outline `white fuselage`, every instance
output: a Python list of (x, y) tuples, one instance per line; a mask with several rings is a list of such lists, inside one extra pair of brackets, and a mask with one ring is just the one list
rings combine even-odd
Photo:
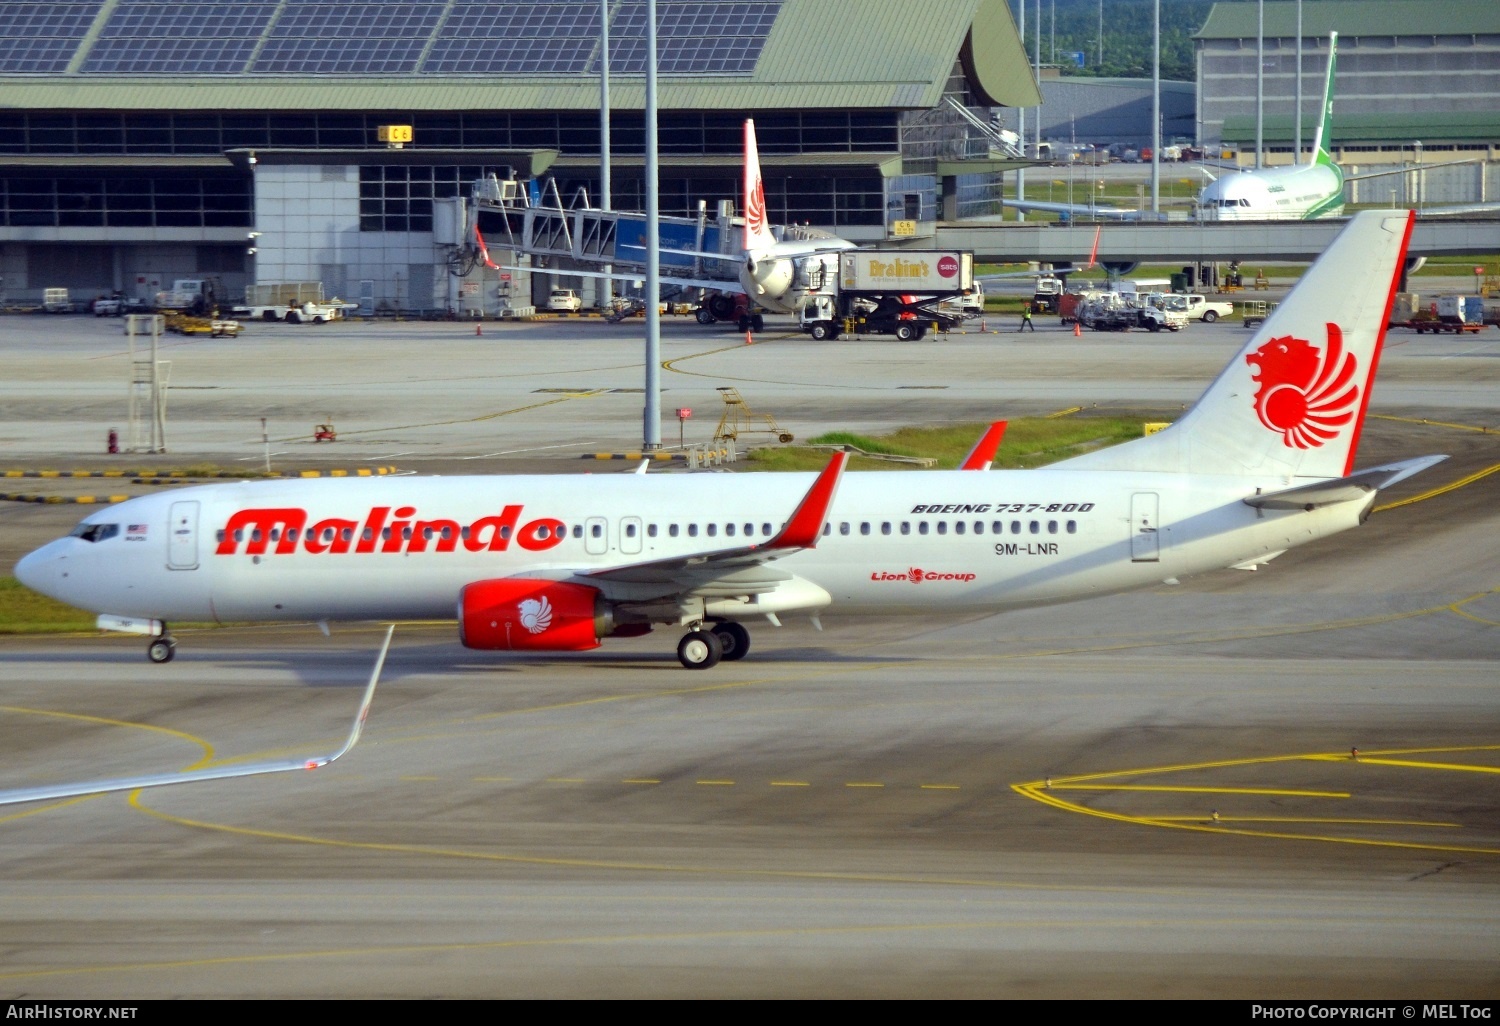
[[(588, 572), (764, 542), (778, 531), (813, 479), (807, 474), (704, 475), (698, 474), (326, 480), (208, 485), (131, 500), (92, 515), (81, 525), (115, 525), (115, 530), (59, 539), (24, 558), (16, 573), (27, 586), (78, 607), (107, 614), (163, 620), (241, 621), (453, 618), (460, 590), (477, 581), (520, 576), (571, 581), (597, 587), (610, 603), (647, 603), (671, 590), (659, 584), (600, 581)], [(1347, 503), (1311, 511), (1258, 511), (1240, 501), (1257, 490), (1286, 487), (1285, 479), (1041, 470), (931, 473), (873, 472), (845, 474), (816, 548), (792, 552), (756, 570), (773, 580), (746, 587), (720, 581), (696, 594), (680, 619), (704, 615), (735, 618), (800, 610), (877, 613), (995, 610), (1128, 590), (1200, 572), (1259, 561), (1296, 545), (1357, 525), (1368, 503)]]
[(1200, 190), (1197, 202), (1200, 219), (1223, 221), (1305, 219), (1336, 215), (1342, 211), (1343, 178), (1335, 166), (1314, 163), (1287, 167), (1227, 174)]

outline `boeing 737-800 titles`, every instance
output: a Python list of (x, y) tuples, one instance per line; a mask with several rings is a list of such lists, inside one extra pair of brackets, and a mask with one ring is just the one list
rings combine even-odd
[(972, 614), (1122, 592), (1221, 568), (1263, 565), (1287, 549), (1357, 526), (1370, 512), (1377, 490), (1433, 464), (1433, 456), (1356, 472), (1355, 455), (1414, 215), (1385, 211), (1358, 214), (1188, 413), (1162, 432), (1035, 470), (983, 472), (1003, 425), (997, 425), (958, 472), (845, 472), (846, 455), (836, 454), (821, 473), (430, 477), (245, 482), (192, 487), (125, 502), (88, 516), (73, 533), (26, 555), (15, 571), (25, 586), (98, 614), (100, 627), (150, 635), (149, 656), (165, 662), (176, 648), (164, 622), (456, 619), (459, 638), (470, 648), (540, 652), (581, 651), (663, 626), (686, 629), (676, 649), (683, 666), (699, 669), (746, 656), (751, 639), (744, 623), (800, 615)]

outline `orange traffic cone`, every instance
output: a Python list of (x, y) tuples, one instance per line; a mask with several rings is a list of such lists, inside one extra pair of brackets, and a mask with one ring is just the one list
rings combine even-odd
[(475, 336), (482, 336), (482, 322), (476, 322), (475, 331)]
[(752, 345), (753, 341), (752, 332), (748, 329), (745, 334), (745, 345)]
[(1081, 337), (1082, 333), (1081, 330), (1081, 326), (1079, 322), (1075, 320), (1073, 334)]

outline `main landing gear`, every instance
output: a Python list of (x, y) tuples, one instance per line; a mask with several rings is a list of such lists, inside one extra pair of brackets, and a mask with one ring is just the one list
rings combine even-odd
[(147, 649), (147, 657), (152, 663), (163, 664), (169, 662), (174, 658), (176, 649), (176, 642), (167, 631), (163, 624), (163, 633), (149, 641)]
[(697, 625), (683, 637), (678, 646), (678, 657), (683, 666), (689, 669), (707, 669), (716, 665), (721, 659), (732, 661), (743, 658), (749, 652), (750, 640), (748, 631), (741, 624), (731, 621), (724, 621), (713, 624), (709, 630), (702, 629), (702, 625)]

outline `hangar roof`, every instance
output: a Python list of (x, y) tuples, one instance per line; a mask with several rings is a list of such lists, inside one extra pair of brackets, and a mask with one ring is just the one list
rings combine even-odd
[[(345, 0), (220, 0), (216, 2), (113, 0), (102, 3), (5, 3), (9, 17), (0, 29), (0, 109), (137, 110), (589, 110), (598, 106), (597, 2), (464, 0), (416, 0), (352, 3)], [(909, 0), (658, 0), (659, 104), (662, 109), (921, 109), (937, 105), (957, 61), (983, 103), (1028, 106), (1041, 102), (1005, 0), (924, 0), (917, 17)], [(644, 107), (641, 28), (645, 5), (637, 0), (616, 0), (611, 27), (611, 101), (618, 110)]]
[[(1302, 5), (1303, 38), (1326, 37), (1331, 30), (1347, 36), (1443, 36), (1500, 33), (1500, 7), (1491, 0), (1444, 0), (1440, 6), (1424, 0), (1322, 0)], [(1257, 5), (1244, 3), (1216, 3), (1202, 29), (1193, 37), (1199, 39), (1254, 39), (1257, 34)], [(1270, 38), (1296, 38), (1296, 3), (1274, 2), (1264, 4), (1265, 35)]]

